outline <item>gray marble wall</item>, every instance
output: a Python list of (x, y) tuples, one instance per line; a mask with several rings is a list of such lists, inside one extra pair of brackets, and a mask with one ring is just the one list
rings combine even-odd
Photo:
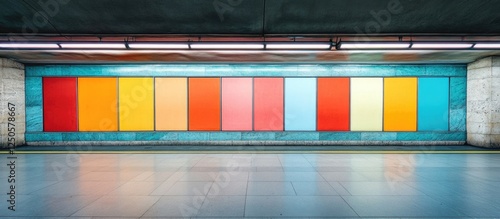
[(484, 58), (468, 65), (467, 82), (467, 142), (472, 145), (491, 148), (500, 148), (500, 56)]
[(24, 65), (8, 59), (0, 58), (0, 147), (4, 148), (9, 146), (25, 144), (25, 74)]

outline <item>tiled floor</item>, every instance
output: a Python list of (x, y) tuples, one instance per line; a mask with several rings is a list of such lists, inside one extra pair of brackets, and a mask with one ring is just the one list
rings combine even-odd
[(98, 218), (103, 217), (126, 218), (162, 218), (177, 217), (238, 218), (242, 217), (255, 218), (319, 218), (323, 217), (356, 218), (363, 217), (378, 218), (457, 218), (500, 218), (500, 154), (310, 154), (292, 153), (272, 154), (247, 152), (243, 153), (217, 154), (212, 152), (208, 154), (35, 154), (17, 155), (16, 170), (15, 212), (8, 210), (8, 185), (7, 180), (9, 173), (7, 155), (2, 155), (0, 182), (0, 216), (7, 218), (39, 216), (53, 218)]

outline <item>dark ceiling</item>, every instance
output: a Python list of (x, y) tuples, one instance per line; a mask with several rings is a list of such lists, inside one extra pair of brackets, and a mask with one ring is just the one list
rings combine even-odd
[(500, 33), (500, 0), (266, 0), (103, 0), (0, 0), (0, 34), (52, 34), (56, 35), (85, 34), (101, 35), (112, 34), (180, 34), (184, 35), (211, 34), (273, 35), (346, 34), (457, 34), (496, 35)]
[[(346, 39), (367, 35), (374, 37), (397, 39), (401, 35), (406, 39), (413, 38), (439, 37), (444, 41), (449, 37), (460, 40), (491, 38), (498, 41), (500, 37), (500, 0), (0, 0), (0, 41), (11, 40), (77, 40), (114, 38), (119, 41), (132, 38), (169, 38), (194, 39), (221, 37), (243, 38), (248, 37), (279, 37), (289, 40), (294, 37), (301, 41), (309, 38), (334, 39), (337, 35)], [(263, 51), (241, 52), (215, 51), (122, 51), (0, 50), (0, 57), (6, 57), (24, 63), (125, 63), (133, 62), (154, 63), (226, 62), (339, 63), (468, 63), (485, 56), (500, 55), (500, 50), (480, 51), (370, 51), (363, 52), (337, 51), (289, 51), (285, 52)]]

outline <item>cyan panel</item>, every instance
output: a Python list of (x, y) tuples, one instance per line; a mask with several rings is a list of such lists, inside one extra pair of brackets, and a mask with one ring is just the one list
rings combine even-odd
[(314, 131), (316, 128), (316, 97), (317, 89), (316, 78), (285, 78), (285, 131)]
[(419, 78), (418, 83), (418, 131), (448, 131), (449, 111), (449, 78)]

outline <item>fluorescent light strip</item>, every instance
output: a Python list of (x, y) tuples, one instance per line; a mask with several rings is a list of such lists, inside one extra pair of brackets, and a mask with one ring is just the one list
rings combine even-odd
[(411, 47), (413, 49), (467, 49), (472, 47), (474, 45), (471, 43), (452, 43), (444, 42), (442, 43), (413, 43)]
[(339, 46), (340, 49), (407, 49), (410, 47), (410, 43), (395, 43), (397, 42), (391, 43), (351, 43), (341, 42)]
[(473, 48), (476, 49), (500, 49), (500, 43), (476, 43)]
[(330, 49), (331, 45), (331, 43), (267, 43), (266, 45), (266, 49)]
[(190, 45), (191, 49), (263, 49), (264, 47), (265, 46), (261, 43), (193, 43)]
[(128, 43), (129, 48), (134, 49), (189, 49), (189, 47), (187, 43)]
[(0, 43), (0, 48), (10, 48), (17, 49), (15, 48), (22, 49), (59, 49), (59, 47), (57, 44), (53, 43)]
[(126, 49), (125, 44), (123, 43), (61, 43), (60, 42), (61, 48), (66, 49)]

